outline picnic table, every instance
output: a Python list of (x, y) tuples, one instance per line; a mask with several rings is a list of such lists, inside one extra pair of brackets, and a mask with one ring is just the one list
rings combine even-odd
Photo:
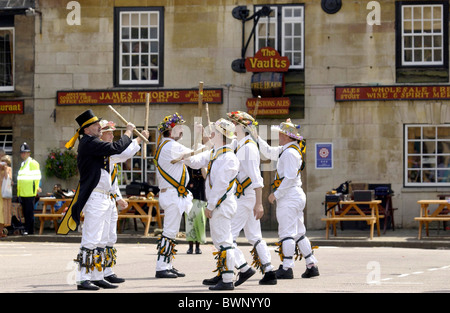
[[(42, 197), (38, 200), (43, 204), (42, 208), (42, 212), (33, 214), (35, 217), (39, 218), (40, 224), (39, 235), (43, 235), (44, 225), (45, 220), (53, 220), (55, 227), (55, 232), (57, 232), (58, 226), (58, 221), (63, 218), (64, 214), (71, 202), (73, 198), (64, 198), (46, 197)], [(55, 211), (55, 206), (58, 202), (62, 202), (62, 205)]]
[[(162, 228), (162, 220), (163, 214), (161, 214), (158, 199), (141, 197), (132, 197), (123, 199), (128, 202), (127, 208), (118, 211), (118, 217), (119, 221), (122, 219), (141, 219), (145, 226), (144, 235), (147, 236), (149, 230), (150, 222), (155, 221), (157, 222), (159, 228)], [(39, 234), (42, 235), (44, 228), (44, 222), (47, 220), (53, 220), (55, 224), (55, 232), (57, 232), (57, 228), (58, 223), (63, 217), (73, 198), (65, 198), (43, 197), (39, 200), (42, 204), (42, 212), (39, 213), (35, 213), (35, 217), (39, 218), (40, 222), (40, 227)], [(61, 206), (57, 209), (54, 208), (58, 202), (62, 202)], [(156, 214), (153, 218), (152, 213), (154, 207)], [(144, 209), (144, 206), (148, 207), (147, 213)]]
[[(161, 214), (159, 204), (159, 200), (154, 198), (136, 197), (132, 197), (128, 198), (124, 198), (128, 203), (128, 207), (124, 209), (119, 211), (118, 217), (119, 221), (122, 219), (139, 219), (145, 224), (144, 235), (146, 236), (148, 235), (150, 223), (152, 221), (156, 221), (159, 228), (162, 228), (162, 220), (163, 214)], [(152, 215), (152, 211), (154, 207), (156, 212), (155, 218)], [(148, 208), (147, 213), (143, 206), (147, 206)], [(119, 229), (120, 232), (120, 226)]]
[[(370, 224), (370, 239), (373, 239), (374, 227), (376, 223), (377, 227), (377, 233), (380, 237), (380, 229), (379, 222), (380, 218), (384, 218), (384, 216), (379, 214), (379, 205), (381, 202), (381, 200), (373, 200), (371, 201), (340, 201), (339, 203), (342, 208), (341, 210), (336, 210), (340, 207), (335, 205), (335, 208), (328, 210), (326, 218), (322, 218), (321, 220), (326, 222), (326, 239), (329, 239), (329, 226), (332, 225), (333, 229), (334, 236), (337, 236), (336, 225), (338, 222), (345, 221), (366, 221), (369, 226)], [(370, 215), (363, 212), (363, 210), (359, 207), (363, 205), (369, 206), (370, 211)]]
[[(426, 235), (429, 236), (429, 223), (433, 221), (443, 221), (445, 222), (450, 221), (450, 216), (448, 214), (450, 207), (450, 203), (446, 200), (419, 200), (417, 204), (420, 204), (420, 216), (414, 219), (419, 222), (419, 226), (418, 239), (422, 239), (422, 231), (423, 225), (425, 225), (426, 231)], [(430, 214), (428, 209), (430, 205), (439, 205), (434, 212)]]

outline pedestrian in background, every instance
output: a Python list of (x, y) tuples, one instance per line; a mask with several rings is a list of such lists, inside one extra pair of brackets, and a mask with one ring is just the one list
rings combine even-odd
[(20, 155), (23, 161), (19, 170), (17, 180), (17, 195), (22, 206), (23, 214), (25, 221), (25, 228), (24, 235), (30, 234), (34, 234), (34, 217), (35, 199), (38, 192), (41, 192), (40, 184), (41, 176), (40, 166), (38, 162), (31, 157), (31, 151), (29, 145), (25, 142), (20, 147)]
[[(8, 227), (11, 225), (12, 213), (11, 215), (12, 207), (12, 174), (11, 161), (10, 156), (4, 155), (0, 160), (0, 172), (1, 190), (1, 194), (2, 202), (1, 204), (3, 209), (4, 223), (4, 227)], [(5, 236), (2, 231), (0, 231), (0, 236), (6, 237), (6, 233)]]
[(194, 169), (188, 168), (189, 174), (191, 178), (188, 184), (188, 188), (191, 192), (193, 196), (193, 206), (189, 214), (185, 214), (186, 234), (186, 239), (189, 243), (189, 247), (186, 254), (193, 254), (194, 252), (193, 246), (195, 242), (195, 254), (201, 254), (200, 244), (206, 242), (206, 218), (204, 214), (204, 210), (207, 204), (205, 193), (205, 179), (203, 176), (203, 169)]

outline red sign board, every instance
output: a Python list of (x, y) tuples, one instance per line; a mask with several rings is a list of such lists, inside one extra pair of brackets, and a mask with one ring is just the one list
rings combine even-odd
[(283, 57), (274, 49), (270, 47), (264, 47), (257, 52), (254, 57), (250, 57), (246, 58), (245, 62), (245, 66), (248, 72), (287, 72), (289, 68), (290, 64), (288, 57)]
[[(263, 115), (285, 115), (289, 114), (289, 109), (291, 102), (289, 98), (285, 97), (281, 97), (279, 98), (261, 98), (259, 101), (257, 116)], [(252, 98), (247, 100), (247, 111), (250, 115), (254, 114), (255, 107), (258, 100), (257, 98)]]
[(420, 86), (415, 85), (413, 86), (407, 86), (404, 85), (400, 86), (383, 86), (365, 87), (357, 86), (335, 87), (335, 101), (371, 101), (378, 100), (376, 101), (399, 100), (437, 100), (450, 99), (450, 86), (446, 85)]
[(13, 101), (0, 101), (0, 114), (23, 114), (24, 112), (24, 101), (22, 100), (15, 100)]
[[(146, 103), (146, 94), (149, 93), (151, 98), (150, 103), (157, 104), (198, 104), (198, 90), (188, 89), (176, 89), (172, 90), (128, 90), (114, 91), (110, 90), (90, 91), (81, 90), (79, 91), (57, 91), (57, 104), (61, 106), (68, 105), (100, 105), (123, 104), (127, 104), (142, 105)], [(223, 104), (223, 89), (203, 89), (203, 102), (211, 104)]]

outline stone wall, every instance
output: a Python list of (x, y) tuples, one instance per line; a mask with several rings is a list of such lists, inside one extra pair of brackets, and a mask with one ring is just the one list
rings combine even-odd
[[(433, 103), (422, 101), (334, 102), (334, 85), (384, 85), (396, 83), (395, 58), (395, 2), (386, 0), (379, 1), (381, 9), (381, 25), (367, 25), (367, 1), (343, 1), (342, 9), (337, 14), (326, 14), (321, 7), (319, 0), (296, 1), (292, 3), (304, 3), (306, 15), (305, 28), (305, 118), (293, 120), (302, 125), (303, 136), (307, 139), (307, 168), (303, 175), (304, 188), (308, 197), (306, 213), (307, 227), (313, 229), (323, 228), (323, 204), (325, 193), (345, 181), (373, 183), (391, 183), (395, 194), (394, 201), (396, 225), (407, 227), (415, 226), (413, 218), (420, 211), (416, 201), (422, 198), (434, 198), (439, 189), (407, 189), (403, 187), (403, 124), (408, 123), (449, 123), (448, 101)], [(56, 107), (56, 92), (60, 90), (113, 88), (113, 53), (114, 31), (113, 12), (115, 6), (164, 6), (165, 65), (164, 70), (165, 80), (163, 88), (196, 88), (199, 81), (205, 81), (205, 87), (224, 88), (224, 104), (210, 106), (211, 119), (215, 120), (232, 110), (245, 110), (245, 100), (251, 97), (250, 84), (251, 73), (239, 74), (231, 70), (231, 62), (241, 55), (241, 22), (232, 17), (231, 12), (236, 5), (246, 5), (253, 13), (253, 4), (287, 3), (275, 0), (260, 1), (209, 0), (169, 1), (155, 0), (141, 1), (109, 0), (95, 1), (81, 0), (81, 25), (69, 26), (65, 20), (69, 11), (59, 0), (40, 0), (40, 5), (43, 15), (43, 33), (35, 35), (34, 120), (35, 155), (42, 165), (49, 148), (60, 147), (73, 135), (77, 126), (74, 118), (88, 107), (82, 106)], [(185, 116), (188, 125), (192, 124), (196, 109), (195, 105), (151, 105), (150, 125), (154, 126), (168, 113), (177, 111)], [(315, 170), (314, 146), (316, 142), (332, 142), (334, 146), (334, 168), (330, 170)], [(139, 126), (143, 125), (144, 106), (116, 106), (121, 113)], [(276, 229), (275, 207), (265, 201), (267, 213), (263, 220), (264, 228)], [(105, 106), (92, 107), (97, 115), (107, 119), (115, 119)], [(268, 195), (273, 172), (264, 172), (265, 182), (264, 197)], [(260, 125), (278, 125), (282, 120), (262, 119)], [(246, 53), (253, 56), (253, 42)], [(56, 108), (56, 123), (50, 116)], [(252, 25), (246, 24), (247, 39)], [(44, 182), (47, 191), (53, 182)]]

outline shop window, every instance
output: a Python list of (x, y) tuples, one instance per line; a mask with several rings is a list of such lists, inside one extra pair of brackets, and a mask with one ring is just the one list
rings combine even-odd
[(397, 2), (397, 32), (396, 37), (397, 53), (396, 57), (397, 61), (397, 82), (448, 82), (448, 1), (438, 1), (434, 2), (426, 1), (409, 2), (405, 1)]
[(115, 8), (115, 64), (114, 68), (115, 72), (115, 82), (116, 86), (163, 86), (163, 55), (164, 51), (163, 38), (163, 8), (159, 7), (155, 8)]
[(437, 186), (450, 186), (450, 125), (442, 125), (438, 126), (430, 125), (405, 125), (405, 186), (414, 187)]
[[(151, 185), (156, 185), (156, 169), (153, 162), (153, 157), (155, 153), (158, 133), (156, 128), (149, 128), (150, 135), (149, 138), (149, 144), (147, 144), (147, 153), (145, 159), (142, 153), (142, 143), (141, 145), (141, 149), (136, 155), (125, 162), (119, 164), (118, 178), (119, 186), (120, 188), (124, 188), (132, 182), (145, 182)], [(126, 129), (117, 129), (114, 133), (114, 140), (118, 140), (122, 136)]]
[[(290, 63), (290, 69), (304, 69), (304, 5), (281, 5), (279, 6), (270, 6), (272, 13), (267, 17), (261, 17), (255, 32), (255, 51), (268, 46), (280, 51), (282, 56), (288, 56)], [(262, 6), (256, 6), (255, 11), (261, 10)]]
[(14, 91), (14, 27), (0, 27), (0, 91)]

